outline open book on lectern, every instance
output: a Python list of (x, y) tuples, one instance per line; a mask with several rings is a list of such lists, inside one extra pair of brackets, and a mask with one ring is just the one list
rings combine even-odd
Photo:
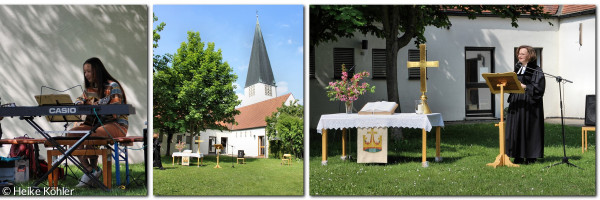
[[(71, 99), (70, 95), (66, 94), (48, 94), (44, 95), (36, 95), (34, 96), (39, 106), (73, 106), (74, 104), (72, 100)], [(76, 122), (83, 121), (80, 115), (48, 115), (47, 114), (46, 119), (51, 122)]]
[(360, 115), (389, 115), (393, 114), (398, 105), (397, 103), (393, 102), (381, 101), (377, 101), (379, 102), (369, 102), (357, 113)]

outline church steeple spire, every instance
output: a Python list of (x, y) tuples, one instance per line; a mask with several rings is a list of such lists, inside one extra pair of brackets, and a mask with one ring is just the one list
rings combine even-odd
[(245, 87), (248, 87), (257, 83), (262, 83), (267, 85), (276, 86), (275, 82), (269, 59), (265, 44), (260, 27), (258, 19), (258, 10), (256, 14), (257, 19), (254, 36), (253, 43), (246, 81)]

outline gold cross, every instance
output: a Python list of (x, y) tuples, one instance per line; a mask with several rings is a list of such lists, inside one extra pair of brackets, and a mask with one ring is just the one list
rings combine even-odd
[(375, 131), (374, 130), (372, 127), (370, 132), (369, 130), (367, 133), (373, 135), (379, 133)]
[(407, 66), (408, 68), (412, 68), (419, 67), (420, 69), (420, 80), (421, 86), (420, 91), (422, 92), (421, 99), (423, 102), (423, 113), (426, 114), (430, 114), (431, 112), (427, 104), (427, 98), (425, 94), (427, 92), (426, 77), (426, 68), (429, 67), (439, 67), (439, 61), (426, 61), (426, 44), (421, 44), (419, 45), (420, 53), (420, 61), (418, 62), (413, 62), (409, 61), (407, 62)]

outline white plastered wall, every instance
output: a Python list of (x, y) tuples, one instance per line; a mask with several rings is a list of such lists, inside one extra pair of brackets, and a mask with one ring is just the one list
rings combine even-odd
[[(558, 33), (559, 44), (558, 51), (558, 70), (547, 71), (561, 76), (574, 82), (564, 85), (564, 112), (565, 117), (572, 117), (583, 118), (585, 107), (585, 95), (590, 94), (595, 94), (596, 88), (596, 38), (596, 24), (595, 15), (587, 15), (570, 18), (561, 19), (560, 24), (560, 29)], [(558, 91), (559, 93), (558, 85), (555, 79), (547, 79), (547, 91), (549, 94), (545, 106), (552, 106), (556, 109), (546, 110), (546, 116), (560, 116)], [(582, 45), (579, 44), (579, 24), (582, 23)]]
[[(113, 77), (121, 82), (129, 103), (135, 107), (137, 114), (129, 116), (129, 127), (128, 136), (142, 136), (142, 130), (147, 119), (148, 97), (148, 9), (145, 5), (0, 5), (0, 79), (0, 97), (3, 103), (13, 102), (20, 106), (33, 106), (38, 105), (32, 96), (40, 94), (41, 85), (61, 90), (77, 85), (83, 85), (83, 74), (82, 65), (85, 60), (92, 57), (99, 57)], [(17, 137), (26, 134), (35, 138), (43, 138), (29, 124), (17, 118), (6, 118), (1, 121), (4, 132), (3, 139)], [(48, 123), (43, 117), (33, 120), (46, 130), (64, 130), (62, 123)], [(130, 150), (130, 161), (135, 162), (142, 162), (144, 153), (140, 150)], [(11, 145), (4, 145), (0, 150), (0, 156), (7, 156)], [(79, 88), (67, 92), (73, 99), (82, 93)], [(138, 149), (142, 147), (142, 143), (136, 143), (131, 149)], [(46, 155), (44, 148), (40, 146), (42, 157)], [(45, 94), (53, 91), (44, 90)]]

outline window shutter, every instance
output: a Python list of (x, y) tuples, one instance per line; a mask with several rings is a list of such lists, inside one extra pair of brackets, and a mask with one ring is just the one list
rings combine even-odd
[[(342, 75), (342, 64), (345, 64), (346, 69), (349, 70), (354, 66), (354, 48), (334, 48), (334, 78), (336, 79), (340, 79)], [(349, 75), (350, 76), (354, 74), (354, 69), (350, 70), (352, 71), (348, 71)]]
[(372, 72), (373, 78), (386, 78), (386, 50), (384, 49), (372, 49)]
[[(417, 49), (409, 49), (408, 54), (408, 61), (417, 62), (421, 61), (420, 60), (420, 51)], [(420, 80), (420, 69), (418, 68), (409, 68), (408, 71), (408, 79), (411, 80)]]

